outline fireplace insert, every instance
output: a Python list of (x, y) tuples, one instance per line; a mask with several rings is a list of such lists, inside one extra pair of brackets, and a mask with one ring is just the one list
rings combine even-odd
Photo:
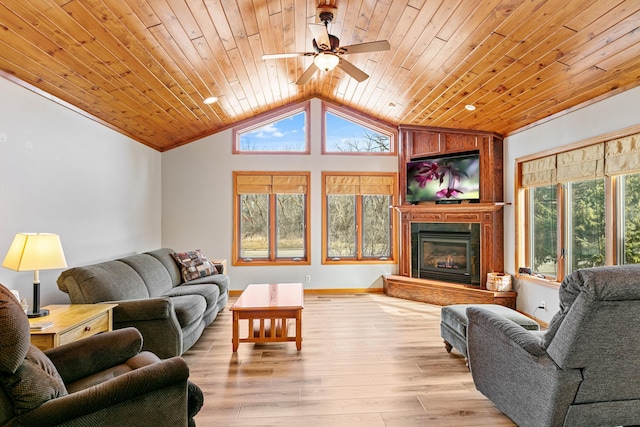
[(418, 249), (419, 271), (420, 278), (439, 280), (459, 283), (472, 284), (472, 265), (471, 232), (421, 231), (419, 235)]

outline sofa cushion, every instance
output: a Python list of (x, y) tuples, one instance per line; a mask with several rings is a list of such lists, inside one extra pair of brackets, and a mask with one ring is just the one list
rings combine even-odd
[(3, 387), (13, 402), (14, 412), (18, 414), (29, 411), (39, 406), (49, 400), (64, 396), (68, 394), (64, 384), (54, 365), (50, 360), (41, 350), (31, 344), (22, 364), (14, 374), (8, 374), (0, 376), (0, 381)]
[(217, 273), (217, 269), (206, 257), (198, 248), (198, 250), (183, 252), (178, 252), (171, 254), (180, 268), (182, 277), (184, 282), (195, 279), (212, 275)]
[(174, 309), (179, 323), (183, 328), (186, 326), (191, 324), (196, 321), (200, 321), (206, 309), (207, 305), (205, 298), (199, 295), (181, 295), (170, 297), (170, 298), (173, 303)]
[(68, 292), (72, 303), (79, 304), (97, 303), (101, 302), (123, 300), (149, 298), (149, 292), (146, 285), (141, 277), (131, 266), (120, 261), (108, 261), (102, 263), (81, 267), (76, 267), (63, 271), (57, 280), (58, 287), (64, 292)]
[(133, 268), (143, 280), (148, 290), (150, 298), (160, 296), (173, 287), (172, 279), (169, 273), (161, 262), (156, 258), (148, 254), (137, 254), (118, 260)]
[(176, 251), (170, 248), (162, 248), (146, 252), (145, 253), (158, 259), (165, 267), (170, 275), (172, 279), (173, 286), (177, 286), (182, 282), (181, 271), (174, 258), (172, 254)]
[(216, 274), (214, 275), (200, 278), (189, 281), (182, 284), (183, 285), (208, 284), (216, 284), (220, 291), (220, 294), (224, 294), (228, 291), (230, 283), (230, 279), (228, 275), (224, 274)]
[(207, 307), (215, 306), (220, 294), (219, 288), (214, 284), (196, 284), (192, 285), (181, 285), (166, 292), (164, 296), (175, 297), (175, 296), (192, 295), (199, 295), (205, 298)]

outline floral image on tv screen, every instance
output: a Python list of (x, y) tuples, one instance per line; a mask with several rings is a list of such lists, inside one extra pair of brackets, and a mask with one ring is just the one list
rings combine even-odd
[(407, 201), (413, 203), (424, 201), (448, 201), (465, 200), (478, 201), (480, 197), (479, 191), (480, 163), (478, 154), (460, 156), (429, 159), (412, 161), (407, 164)]

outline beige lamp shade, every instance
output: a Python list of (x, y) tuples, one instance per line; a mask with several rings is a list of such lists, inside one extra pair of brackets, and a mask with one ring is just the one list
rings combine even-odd
[(18, 271), (34, 271), (61, 268), (66, 268), (67, 264), (58, 234), (42, 233), (17, 233), (2, 264), (3, 267)]

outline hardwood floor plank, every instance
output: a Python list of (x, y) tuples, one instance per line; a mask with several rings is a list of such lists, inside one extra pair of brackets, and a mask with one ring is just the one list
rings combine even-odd
[(191, 349), (183, 355), (190, 368), (190, 379), (201, 387), (205, 395), (205, 404), (195, 420), (199, 426), (306, 426), (384, 427), (441, 426), (511, 426), (515, 425), (476, 389), (462, 356), (454, 351), (447, 354), (440, 333), (440, 306), (398, 299), (379, 294), (329, 295), (306, 295), (303, 316), (303, 351), (296, 351), (295, 343), (241, 343), (236, 354), (231, 351), (231, 314), (228, 310), (235, 297)]

